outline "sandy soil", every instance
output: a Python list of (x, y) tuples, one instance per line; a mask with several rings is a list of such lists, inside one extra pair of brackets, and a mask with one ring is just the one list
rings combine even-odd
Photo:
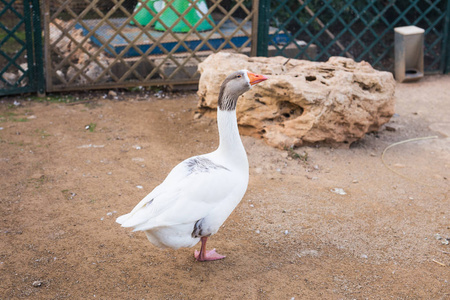
[[(346, 149), (332, 149), (325, 146), (299, 148), (295, 153), (274, 149), (251, 137), (243, 137), (250, 164), (250, 184), (244, 199), (219, 232), (210, 239), (209, 246), (228, 256), (224, 260), (205, 263), (194, 262), (193, 249), (159, 250), (150, 244), (143, 233), (133, 233), (115, 223), (115, 217), (127, 212), (160, 182), (178, 162), (193, 155), (212, 151), (218, 144), (215, 120), (206, 118), (194, 119), (197, 97), (193, 94), (171, 94), (162, 100), (153, 94), (127, 93), (114, 100), (103, 99), (102, 94), (89, 97), (85, 103), (71, 104), (29, 101), (24, 97), (0, 99), (0, 170), (1, 174), (0, 221), (0, 298), (64, 299), (424, 299), (450, 299), (450, 246), (445, 244), (450, 238), (450, 153), (450, 76), (432, 76), (415, 84), (398, 84), (396, 114), (388, 125)], [(392, 143), (430, 135), (436, 138), (399, 144), (387, 150), (382, 162), (382, 151)], [(335, 188), (344, 189), (345, 195), (333, 192)], [(21, 106), (12, 105), (15, 99)]]

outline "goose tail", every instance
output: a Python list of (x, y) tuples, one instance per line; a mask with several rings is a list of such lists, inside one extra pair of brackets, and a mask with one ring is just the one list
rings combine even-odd
[(121, 225), (122, 225), (131, 217), (131, 213), (129, 213), (118, 217), (116, 220), (116, 222), (120, 224)]

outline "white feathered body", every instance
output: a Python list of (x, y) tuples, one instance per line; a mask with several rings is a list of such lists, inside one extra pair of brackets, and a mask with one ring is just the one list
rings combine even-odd
[(134, 227), (134, 231), (144, 231), (150, 242), (159, 247), (177, 249), (181, 247), (191, 247), (198, 243), (201, 236), (209, 236), (215, 234), (244, 196), (248, 185), (249, 173), (247, 157), (238, 132), (235, 112), (218, 110), (218, 124), (220, 136), (220, 144), (218, 149), (211, 153), (190, 158), (177, 165), (169, 174), (164, 181), (149, 194), (128, 214), (121, 216), (116, 220), (124, 227)]

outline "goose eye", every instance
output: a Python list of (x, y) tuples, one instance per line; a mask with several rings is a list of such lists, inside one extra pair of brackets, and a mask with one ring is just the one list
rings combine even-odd
[(235, 77), (240, 78), (242, 77), (242, 75), (238, 75)]

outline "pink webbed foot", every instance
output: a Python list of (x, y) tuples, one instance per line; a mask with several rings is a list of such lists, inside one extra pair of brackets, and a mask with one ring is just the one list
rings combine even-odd
[(208, 250), (203, 253), (200, 252), (202, 251), (195, 250), (194, 255), (197, 261), (210, 261), (219, 260), (225, 258), (226, 256), (219, 254), (215, 251), (217, 250), (215, 249), (211, 250)]

